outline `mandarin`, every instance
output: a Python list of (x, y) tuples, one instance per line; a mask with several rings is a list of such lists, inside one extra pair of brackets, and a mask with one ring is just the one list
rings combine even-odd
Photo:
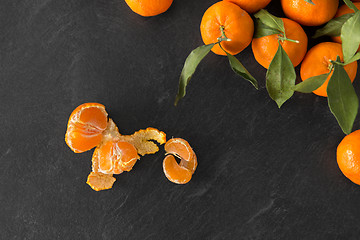
[(356, 184), (360, 185), (360, 130), (358, 130), (344, 137), (338, 146), (337, 151), (337, 162), (340, 169), (345, 176), (349, 179)]
[(258, 63), (267, 69), (269, 66), (277, 51), (280, 42), (283, 48), (289, 57), (294, 66), (295, 67), (300, 64), (306, 53), (307, 49), (308, 39), (306, 34), (300, 25), (294, 21), (286, 18), (282, 18), (284, 25), (286, 37), (289, 39), (296, 40), (298, 41), (298, 43), (285, 40), (285, 41), (278, 39), (284, 36), (276, 34), (266, 36), (258, 38), (254, 38), (252, 42), (252, 50), (255, 58)]
[(70, 115), (65, 136), (65, 141), (70, 148), (76, 153), (80, 153), (91, 149), (99, 145), (102, 139), (102, 134), (106, 128), (108, 122), (107, 117), (107, 113), (104, 106), (98, 103), (84, 103), (76, 108)]
[[(337, 43), (329, 42), (325, 42), (318, 44), (309, 50), (304, 59), (301, 65), (300, 72), (301, 80), (304, 81), (309, 78), (315, 76), (328, 73), (332, 66), (331, 60), (334, 61), (336, 60), (337, 56), (339, 56), (341, 61), (343, 61), (343, 57), (342, 48), (341, 44)], [(357, 61), (351, 63), (344, 66), (344, 68), (350, 79), (352, 83), (355, 78), (357, 70)], [(327, 87), (329, 80), (332, 75), (332, 71), (324, 83), (324, 84), (314, 91), (313, 93), (320, 96), (327, 97)]]
[(142, 16), (146, 17), (155, 16), (165, 12), (171, 5), (173, 1), (174, 0), (125, 0), (125, 1), (132, 11)]
[(281, 0), (282, 9), (287, 17), (303, 25), (308, 26), (318, 26), (323, 24), (327, 22), (334, 17), (337, 10), (339, 4), (339, 0), (312, 0), (314, 4), (309, 3), (304, 0)]
[(266, 7), (271, 1), (272, 0), (223, 0), (226, 1), (234, 3), (239, 6), (247, 12), (250, 13), (254, 13)]
[[(202, 39), (205, 44), (209, 44), (219, 42), (218, 38), (222, 37), (222, 31), (230, 41), (223, 41), (220, 43), (223, 49), (234, 56), (239, 53), (248, 46), (251, 42), (254, 30), (254, 23), (248, 13), (235, 4), (227, 1), (220, 1), (209, 7), (203, 15), (200, 27)], [(226, 55), (226, 54), (217, 43), (212, 49), (213, 52), (219, 55)]]

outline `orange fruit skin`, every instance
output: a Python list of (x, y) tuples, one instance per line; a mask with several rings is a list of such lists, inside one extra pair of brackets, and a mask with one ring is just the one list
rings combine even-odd
[[(219, 44), (230, 54), (235, 55), (239, 53), (249, 45), (252, 39), (254, 28), (254, 23), (248, 13), (235, 4), (225, 1), (221, 1), (214, 4), (205, 11), (200, 26), (201, 35), (204, 43), (209, 44), (218, 42), (218, 38), (221, 37), (221, 32), (220, 27), (223, 26), (226, 37), (232, 40), (230, 41), (223, 41)], [(227, 55), (217, 44), (211, 49), (215, 54), (222, 55)]]
[(340, 169), (345, 176), (349, 179), (356, 184), (360, 185), (360, 130), (358, 130), (344, 137), (338, 146), (337, 151), (337, 162)]
[[(338, 10), (335, 16), (335, 17), (339, 17), (345, 14), (352, 13), (354, 13), (354, 10), (351, 9), (345, 4), (341, 6)], [(338, 43), (342, 43), (342, 41), (340, 37), (341, 36), (334, 36), (336, 37), (332, 37), (332, 39), (333, 41)], [(360, 2), (354, 2), (354, 4), (356, 7), (356, 8), (360, 9)], [(359, 52), (360, 50), (360, 44), (358, 50)]]
[(318, 26), (323, 24), (327, 22), (334, 17), (337, 10), (339, 4), (339, 0), (313, 0), (315, 6), (303, 0), (281, 0), (281, 4), (284, 12), (287, 17), (303, 25), (308, 26)]
[(102, 137), (102, 132), (106, 129), (107, 125), (107, 114), (105, 110), (105, 106), (101, 104), (97, 103), (84, 103), (77, 107), (70, 115), (67, 127), (67, 131), (65, 135), (65, 141), (70, 148), (76, 153), (84, 152), (93, 148), (100, 144)]
[[(324, 42), (319, 44), (318, 44), (309, 50), (304, 59), (301, 66), (300, 71), (301, 80), (304, 81), (309, 78), (315, 76), (327, 73), (329, 72), (330, 60), (336, 60), (337, 56), (339, 56), (341, 61), (343, 61), (343, 57), (342, 48), (341, 44), (337, 43), (329, 42)], [(352, 83), (356, 77), (357, 67), (357, 61), (351, 63), (344, 66), (344, 68), (350, 79)], [(316, 89), (313, 93), (320, 96), (327, 97), (327, 88), (328, 82), (332, 75), (331, 73), (323, 85)]]
[(272, 0), (223, 0), (226, 1), (231, 2), (237, 5), (249, 13), (254, 13), (266, 7), (271, 1)]
[[(286, 18), (282, 18), (284, 25), (285, 29), (286, 37), (293, 40), (297, 40), (300, 42), (298, 43), (287, 41), (280, 41), (280, 43), (292, 62), (295, 67), (300, 64), (304, 57), (306, 53), (307, 49), (308, 39), (306, 34), (300, 25), (294, 21)], [(255, 58), (257, 62), (265, 68), (268, 69), (269, 66), (278, 49), (279, 43), (278, 39), (279, 35), (277, 33), (272, 35), (266, 36), (259, 38), (254, 38), (252, 42), (252, 50)]]
[(171, 5), (173, 1), (174, 0), (125, 0), (125, 1), (132, 11), (142, 16), (146, 17), (155, 16), (165, 12)]

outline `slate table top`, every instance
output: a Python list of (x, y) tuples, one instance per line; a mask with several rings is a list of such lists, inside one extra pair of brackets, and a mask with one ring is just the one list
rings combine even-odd
[[(360, 188), (342, 175), (336, 163), (336, 148), (344, 135), (328, 108), (326, 99), (312, 94), (295, 94), (280, 110), (268, 96), (265, 87), (265, 69), (257, 64), (249, 47), (237, 57), (259, 81), (260, 90), (256, 91), (249, 83), (238, 77), (232, 72), (225, 57), (209, 54), (200, 65), (189, 86), (187, 95), (177, 108), (173, 106), (179, 75), (186, 57), (192, 49), (202, 44), (199, 27), (203, 12), (216, 1), (175, 0), (168, 12), (156, 17), (144, 18), (131, 12), (123, 0), (27, 0), (2, 0), (0, 4), (0, 92), (1, 104), (0, 157), (1, 163), (0, 186), (0, 239), (217, 239), (360, 239)], [(162, 171), (163, 149), (157, 154), (143, 157), (130, 172), (116, 176), (117, 180), (111, 190), (95, 192), (85, 182), (91, 168), (91, 151), (76, 155), (65, 145), (64, 138), (68, 117), (74, 108), (85, 102), (102, 102), (122, 134), (130, 134), (140, 129), (152, 126), (166, 132), (168, 137), (180, 137), (188, 140), (197, 153), (199, 165), (190, 183), (179, 186), (168, 181)], [(279, 1), (273, 1), (268, 8), (272, 13), (283, 16)], [(358, 93), (360, 77), (358, 73), (354, 85)], [(358, 119), (353, 129), (360, 128)], [(310, 46), (318, 43), (310, 38)], [(313, 27), (305, 30), (313, 33)]]

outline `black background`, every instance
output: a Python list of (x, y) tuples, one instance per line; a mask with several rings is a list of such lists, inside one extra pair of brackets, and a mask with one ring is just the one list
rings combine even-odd
[[(185, 99), (175, 108), (173, 104), (183, 63), (191, 50), (202, 44), (199, 28), (201, 18), (206, 9), (216, 1), (175, 0), (167, 13), (146, 19), (132, 12), (123, 0), (70, 0), (66, 1), (46, 0), (1, 0), (0, 7), (0, 124), (0, 159), (1, 163), (0, 186), (0, 239), (258, 239), (358, 239), (360, 232), (360, 188), (342, 175), (336, 163), (336, 148), (344, 135), (328, 108), (326, 99), (312, 94), (295, 94), (280, 110), (267, 94), (265, 87), (265, 69), (257, 64), (249, 47), (237, 57), (259, 81), (261, 87), (258, 92), (246, 81), (238, 77), (231, 71), (226, 58), (210, 53), (199, 66), (190, 84)], [(116, 176), (117, 180), (111, 190), (95, 192), (85, 183), (91, 168), (91, 151), (76, 155), (65, 145), (64, 138), (68, 118), (73, 109), (84, 102), (99, 102), (105, 105), (110, 116), (118, 126), (123, 135), (151, 126), (166, 132), (168, 137), (181, 137), (189, 141), (198, 156), (199, 165), (190, 183), (179, 186), (168, 181), (162, 172), (163, 148), (159, 153), (143, 157), (130, 172)], [(282, 16), (279, 1), (273, 1), (268, 8), (272, 13)], [(359, 73), (354, 84), (359, 93)], [(314, 28), (305, 28), (308, 33), (313, 34)], [(359, 121), (355, 122), (354, 130), (359, 128)], [(310, 39), (310, 47), (316, 43)]]

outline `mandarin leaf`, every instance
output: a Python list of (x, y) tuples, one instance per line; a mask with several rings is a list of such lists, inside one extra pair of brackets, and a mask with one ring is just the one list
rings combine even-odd
[(342, 48), (345, 62), (349, 62), (350, 59), (354, 56), (358, 49), (360, 44), (360, 11), (357, 11), (354, 15), (346, 21), (343, 25), (341, 32)]
[[(330, 109), (344, 133), (347, 134), (351, 133), (356, 116), (358, 112), (359, 105), (359, 101), (353, 86), (349, 77), (343, 66), (334, 62), (334, 70), (327, 87), (328, 103)], [(339, 62), (341, 58), (337, 57), (337, 62)]]
[(186, 88), (189, 82), (197, 67), (202, 60), (210, 51), (215, 44), (216, 43), (211, 43), (213, 44), (204, 45), (197, 48), (192, 51), (187, 58), (185, 62), (180, 76), (178, 92), (175, 101), (174, 105), (176, 106), (178, 104), (179, 100), (183, 98), (186, 94)]
[(327, 74), (323, 74), (316, 76), (311, 77), (298, 84), (294, 86), (294, 90), (298, 92), (306, 93), (310, 93), (314, 91), (320, 87), (322, 85), (323, 85), (330, 73), (325, 73)]
[(315, 34), (314, 34), (313, 38), (317, 38), (323, 36), (340, 36), (342, 27), (345, 22), (351, 17), (355, 14), (353, 13), (348, 13), (350, 14), (345, 14), (339, 17), (333, 19), (328, 22), (325, 26), (320, 29), (316, 30)]
[(294, 67), (291, 61), (283, 48), (279, 42), (279, 46), (277, 51), (269, 66), (268, 70), (266, 74), (266, 87), (270, 97), (276, 102), (279, 108), (293, 95), (296, 76)]

